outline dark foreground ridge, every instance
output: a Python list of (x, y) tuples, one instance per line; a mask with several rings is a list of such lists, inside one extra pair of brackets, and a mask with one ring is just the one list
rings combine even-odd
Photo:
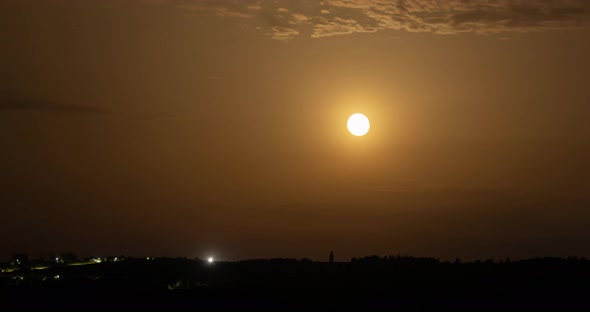
[(347, 262), (315, 262), (305, 259), (268, 259), (233, 262), (209, 262), (198, 259), (176, 258), (130, 258), (90, 259), (76, 263), (30, 264), (14, 263), (4, 265), (0, 278), (0, 298), (3, 307), (36, 308), (58, 307), (84, 310), (90, 308), (126, 309), (149, 308), (163, 309), (186, 308), (196, 309), (213, 308), (220, 311), (229, 308), (247, 309), (251, 307), (293, 309), (322, 308), (349, 308), (354, 309), (385, 308), (406, 311), (468, 310), (472, 311), (527, 310), (540, 309), (557, 310), (590, 309), (590, 261), (583, 258), (540, 258), (516, 261), (441, 262), (434, 258), (394, 257), (371, 256)]

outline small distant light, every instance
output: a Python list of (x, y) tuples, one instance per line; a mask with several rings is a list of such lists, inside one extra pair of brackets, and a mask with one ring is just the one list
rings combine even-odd
[(55, 275), (54, 278), (54, 279), (58, 279), (61, 277), (59, 275)]
[(212, 257), (210, 257), (207, 259), (208, 263), (213, 263), (214, 262), (214, 258)]

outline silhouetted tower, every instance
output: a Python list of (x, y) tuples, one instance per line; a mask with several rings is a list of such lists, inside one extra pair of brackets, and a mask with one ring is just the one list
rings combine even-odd
[(334, 256), (333, 251), (330, 251), (329, 258), (329, 263), (333, 263), (334, 261)]

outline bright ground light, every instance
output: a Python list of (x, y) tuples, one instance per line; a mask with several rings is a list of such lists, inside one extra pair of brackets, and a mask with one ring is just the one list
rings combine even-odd
[(210, 257), (207, 259), (208, 263), (213, 263), (214, 262), (214, 258), (212, 257)]

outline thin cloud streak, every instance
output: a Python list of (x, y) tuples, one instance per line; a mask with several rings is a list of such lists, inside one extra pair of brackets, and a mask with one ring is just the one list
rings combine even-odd
[[(43, 100), (31, 99), (0, 99), (0, 113), (5, 112), (19, 112), (17, 111), (60, 113), (65, 113), (85, 115), (102, 115), (123, 116), (133, 118), (174, 118), (182, 116), (177, 114), (168, 114), (164, 113), (152, 114), (143, 114), (119, 112), (90, 106), (74, 105)], [(221, 79), (216, 77), (215, 77), (212, 79)]]
[(41, 100), (9, 100), (0, 100), (0, 111), (37, 111), (60, 112), (80, 113), (89, 114), (116, 114), (116, 112), (107, 110), (100, 108), (88, 106), (73, 105)]

